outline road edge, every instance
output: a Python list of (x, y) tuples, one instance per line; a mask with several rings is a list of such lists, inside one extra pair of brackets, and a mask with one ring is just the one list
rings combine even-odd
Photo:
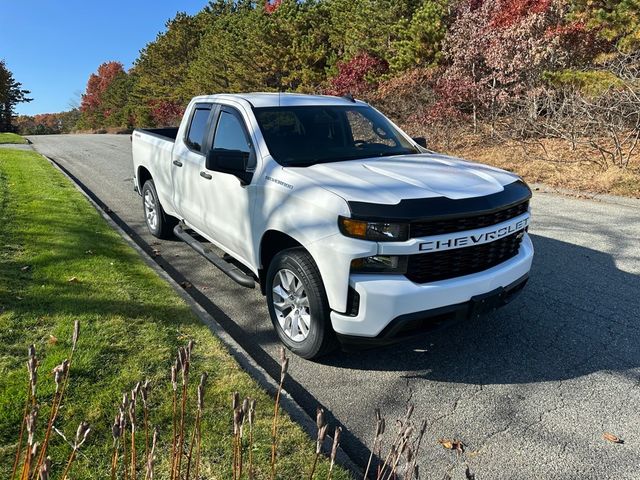
[[(172, 288), (187, 304), (193, 312), (220, 340), (229, 353), (238, 363), (271, 397), (275, 398), (278, 387), (277, 383), (212, 316), (175, 281), (148, 253), (137, 244), (85, 190), (64, 168), (52, 159), (41, 153), (35, 151), (50, 163), (54, 168), (65, 176), (72, 184), (89, 202), (107, 223), (112, 228), (125, 240), (159, 276), (169, 284)], [(316, 438), (317, 432), (316, 421), (309, 416), (287, 391), (283, 388), (280, 395), (280, 406), (303, 430), (312, 440)], [(335, 461), (357, 477), (362, 476), (362, 471), (343, 449), (339, 446)], [(324, 445), (324, 451), (328, 451), (331, 447), (333, 441), (332, 436), (328, 434)]]
[(640, 200), (632, 197), (626, 197), (609, 194), (569, 189), (568, 188), (551, 186), (543, 183), (531, 183), (529, 185), (534, 192), (541, 193), (561, 195), (567, 197), (573, 197), (579, 199), (589, 200), (597, 202), (623, 206), (640, 208)]

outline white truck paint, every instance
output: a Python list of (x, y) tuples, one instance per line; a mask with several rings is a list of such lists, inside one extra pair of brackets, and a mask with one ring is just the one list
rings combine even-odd
[[(190, 102), (179, 129), (135, 130), (131, 138), (136, 189), (142, 194), (148, 227), (156, 236), (167, 236), (178, 219), (185, 230), (192, 230), (239, 261), (266, 291), (273, 323), (283, 343), (307, 359), (328, 352), (336, 334), (344, 341), (370, 340), (384, 342), (421, 328), (430, 317), (446, 314), (468, 314), (504, 303), (523, 286), (532, 262), (533, 248), (528, 233), (530, 191), (518, 177), (502, 170), (445, 156), (426, 150), (366, 103), (344, 98), (290, 94), (255, 93), (196, 97)], [(437, 222), (439, 230), (415, 237), (410, 232), (431, 231)], [(295, 286), (301, 295), (279, 295)]]

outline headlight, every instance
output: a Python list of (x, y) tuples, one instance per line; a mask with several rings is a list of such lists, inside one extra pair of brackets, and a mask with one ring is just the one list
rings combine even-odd
[(355, 259), (351, 261), (351, 271), (355, 273), (391, 273), (402, 274), (406, 273), (408, 259), (407, 256), (387, 256), (379, 255), (375, 256)]
[(347, 236), (365, 240), (378, 241), (404, 241), (408, 239), (408, 234), (409, 228), (408, 224), (376, 222), (370, 222), (352, 219), (344, 217), (339, 217), (339, 226), (342, 233)]

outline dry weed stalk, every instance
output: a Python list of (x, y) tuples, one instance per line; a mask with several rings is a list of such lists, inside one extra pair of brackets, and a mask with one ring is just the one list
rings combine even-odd
[(309, 476), (309, 480), (312, 480), (314, 475), (318, 460), (322, 450), (322, 446), (326, 437), (326, 432), (328, 427), (326, 423), (324, 409), (320, 407), (317, 407), (316, 420), (317, 431), (316, 448), (314, 459), (311, 470)]
[[(197, 442), (197, 457), (196, 464), (199, 464), (199, 457), (201, 437), (200, 426), (204, 405), (204, 397), (205, 387), (208, 376), (205, 371), (201, 376), (197, 391), (197, 407), (195, 423), (189, 448), (188, 458), (186, 472), (186, 479), (190, 479), (190, 469), (194, 446)], [(196, 466), (196, 471), (195, 478), (198, 479), (198, 466)]]
[(140, 392), (140, 397), (142, 402), (143, 408), (143, 424), (145, 439), (145, 459), (148, 458), (149, 452), (149, 441), (148, 408), (148, 396), (150, 389), (149, 379), (145, 379), (144, 383), (141, 385)]
[(124, 393), (122, 399), (120, 410), (120, 430), (122, 438), (121, 439), (123, 464), (124, 478), (126, 480), (128, 477), (128, 470), (127, 441), (127, 417), (129, 409), (129, 399), (127, 393)]
[(177, 437), (175, 447), (173, 466), (171, 478), (178, 480), (181, 478), (182, 462), (182, 458), (185, 446), (185, 428), (187, 404), (187, 393), (191, 355), (194, 344), (193, 340), (190, 340), (186, 347), (180, 347), (178, 350), (177, 363), (176, 365), (181, 374), (182, 384), (181, 404), (180, 413), (177, 431)]
[(131, 443), (130, 454), (131, 458), (130, 471), (130, 477), (132, 480), (136, 480), (137, 464), (137, 457), (135, 439), (137, 422), (136, 415), (137, 400), (140, 392), (141, 386), (140, 382), (137, 382), (131, 393), (128, 412), (131, 429)]
[(79, 449), (85, 442), (91, 430), (88, 424), (84, 421), (80, 423), (80, 424), (77, 430), (75, 439), (73, 449), (70, 455), (65, 468), (62, 475), (62, 480), (66, 480), (71, 467)]
[(73, 359), (80, 333), (80, 326), (79, 321), (75, 320), (72, 336), (72, 342), (70, 355), (68, 360), (65, 360), (53, 370), (54, 378), (56, 384), (56, 388), (51, 409), (51, 413), (38, 459), (34, 471), (34, 480), (37, 476), (43, 461), (46, 455), (52, 428), (58, 414), (68, 382), (70, 369)]
[[(382, 467), (378, 469), (377, 480), (381, 480), (388, 478), (395, 474), (395, 469), (399, 460), (399, 456), (403, 453), (404, 449), (408, 442), (413, 432), (413, 427), (411, 421), (411, 417), (414, 410), (414, 406), (411, 402), (410, 403), (410, 397), (407, 403), (407, 409), (404, 418), (397, 420), (398, 428), (398, 432), (383, 463)], [(387, 468), (389, 468), (389, 472), (385, 472)]]
[(177, 379), (177, 372), (179, 368), (179, 359), (176, 359), (176, 362), (172, 365), (171, 370), (172, 399), (172, 421), (173, 425), (172, 434), (171, 463), (171, 479), (173, 480), (174, 476), (176, 454), (177, 436), (177, 390), (178, 386)]
[[(151, 447), (147, 457), (146, 467), (145, 480), (153, 480), (154, 476), (155, 456), (155, 452), (157, 440), (157, 428), (154, 428)], [(196, 474), (196, 479), (198, 478)]]
[(21, 480), (26, 480), (29, 478), (31, 471), (31, 461), (35, 454), (38, 445), (35, 441), (35, 431), (38, 412), (38, 406), (34, 405), (31, 409), (27, 417), (26, 423), (27, 437), (27, 442), (26, 457), (24, 461), (21, 476), (20, 475)]
[(28, 349), (28, 354), (27, 367), (29, 378), (25, 403), (20, 430), (17, 449), (10, 479), (14, 479), (22, 454), (22, 445), (24, 437), (24, 433), (29, 415), (29, 407), (34, 407), (36, 403), (37, 367), (38, 368), (35, 346), (31, 344)]
[(244, 423), (249, 411), (249, 399), (245, 398), (240, 404), (240, 397), (238, 392), (234, 392), (232, 401), (233, 415), (233, 472), (232, 479), (238, 479), (242, 476), (243, 466), (243, 437)]
[(240, 396), (238, 392), (234, 392), (232, 396), (232, 422), (233, 426), (232, 449), (233, 452), (232, 457), (232, 477), (234, 480), (236, 479), (238, 460), (237, 430), (236, 410), (238, 410), (240, 402)]
[(111, 460), (111, 480), (115, 480), (116, 476), (117, 463), (118, 457), (118, 453), (120, 444), (121, 432), (122, 434), (120, 427), (122, 422), (121, 420), (122, 410), (120, 409), (119, 413), (115, 417), (114, 422), (112, 426), (113, 446), (113, 450)]
[[(249, 480), (253, 480), (253, 432), (255, 417), (256, 399), (250, 399), (249, 404), (248, 416), (249, 430), (249, 440), (248, 455), (249, 467), (248, 472)], [(197, 480), (197, 474), (196, 477)]]
[(377, 457), (379, 458), (381, 454), (381, 450), (382, 436), (384, 433), (386, 424), (385, 419), (381, 415), (380, 409), (376, 407), (375, 411), (376, 421), (376, 431), (371, 451), (365, 471), (363, 479), (367, 480), (369, 472), (372, 462), (374, 454), (377, 450)]
[(330, 464), (328, 473), (327, 480), (331, 480), (332, 476), (333, 468), (335, 464), (336, 454), (337, 456), (337, 450), (340, 442), (340, 438), (342, 430), (340, 426), (336, 427), (334, 432), (333, 443), (330, 456)]
[(280, 350), (281, 372), (280, 380), (277, 391), (274, 408), (274, 412), (272, 428), (272, 441), (271, 464), (271, 480), (275, 480), (276, 469), (277, 443), (278, 425), (279, 403), (284, 381), (287, 373), (289, 363), (289, 359), (286, 355), (285, 349), (281, 345)]
[(47, 456), (43, 462), (38, 475), (38, 479), (41, 480), (49, 480), (50, 476), (51, 466), (51, 460), (49, 456)]
[(58, 409), (62, 399), (64, 380), (68, 372), (69, 366), (69, 360), (65, 359), (63, 362), (55, 367), (52, 372), (56, 386), (50, 414), (43, 442), (34, 469), (34, 479), (39, 469), (41, 464), (44, 459), (44, 455), (47, 450), (53, 425), (57, 417)]

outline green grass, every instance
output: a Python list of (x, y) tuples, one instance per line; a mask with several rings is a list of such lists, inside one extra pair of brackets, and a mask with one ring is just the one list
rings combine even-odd
[[(0, 149), (0, 479), (9, 477), (19, 431), (27, 381), (25, 364), (28, 344), (35, 343), (40, 360), (38, 398), (41, 405), (37, 438), (41, 440), (53, 393), (52, 368), (68, 356), (74, 319), (81, 321), (81, 334), (71, 371), (71, 380), (56, 425), (71, 440), (80, 421), (88, 420), (93, 430), (72, 471), (73, 479), (108, 478), (111, 447), (111, 425), (123, 392), (130, 390), (138, 380), (149, 378), (152, 384), (150, 421), (159, 429), (157, 478), (166, 478), (171, 425), (170, 366), (177, 347), (192, 339), (196, 341), (192, 369), (192, 385), (196, 385), (202, 370), (209, 373), (203, 429), (203, 474), (205, 478), (231, 479), (232, 391), (258, 399), (255, 455), (258, 465), (257, 479), (269, 478), (270, 435), (273, 401), (237, 364), (207, 327), (201, 324), (186, 305), (173, 291), (108, 225), (78, 191), (42, 157), (32, 152)], [(285, 414), (282, 418), (278, 479), (303, 478), (313, 458), (315, 444)], [(49, 450), (53, 463), (53, 478), (58, 478), (71, 449), (56, 433)], [(328, 463), (325, 459), (319, 467), (317, 478), (326, 478)], [(350, 478), (345, 471), (338, 469), (333, 478)], [(196, 399), (192, 389), (190, 400)]]
[(0, 144), (26, 144), (27, 142), (24, 138), (19, 135), (12, 133), (0, 133)]

